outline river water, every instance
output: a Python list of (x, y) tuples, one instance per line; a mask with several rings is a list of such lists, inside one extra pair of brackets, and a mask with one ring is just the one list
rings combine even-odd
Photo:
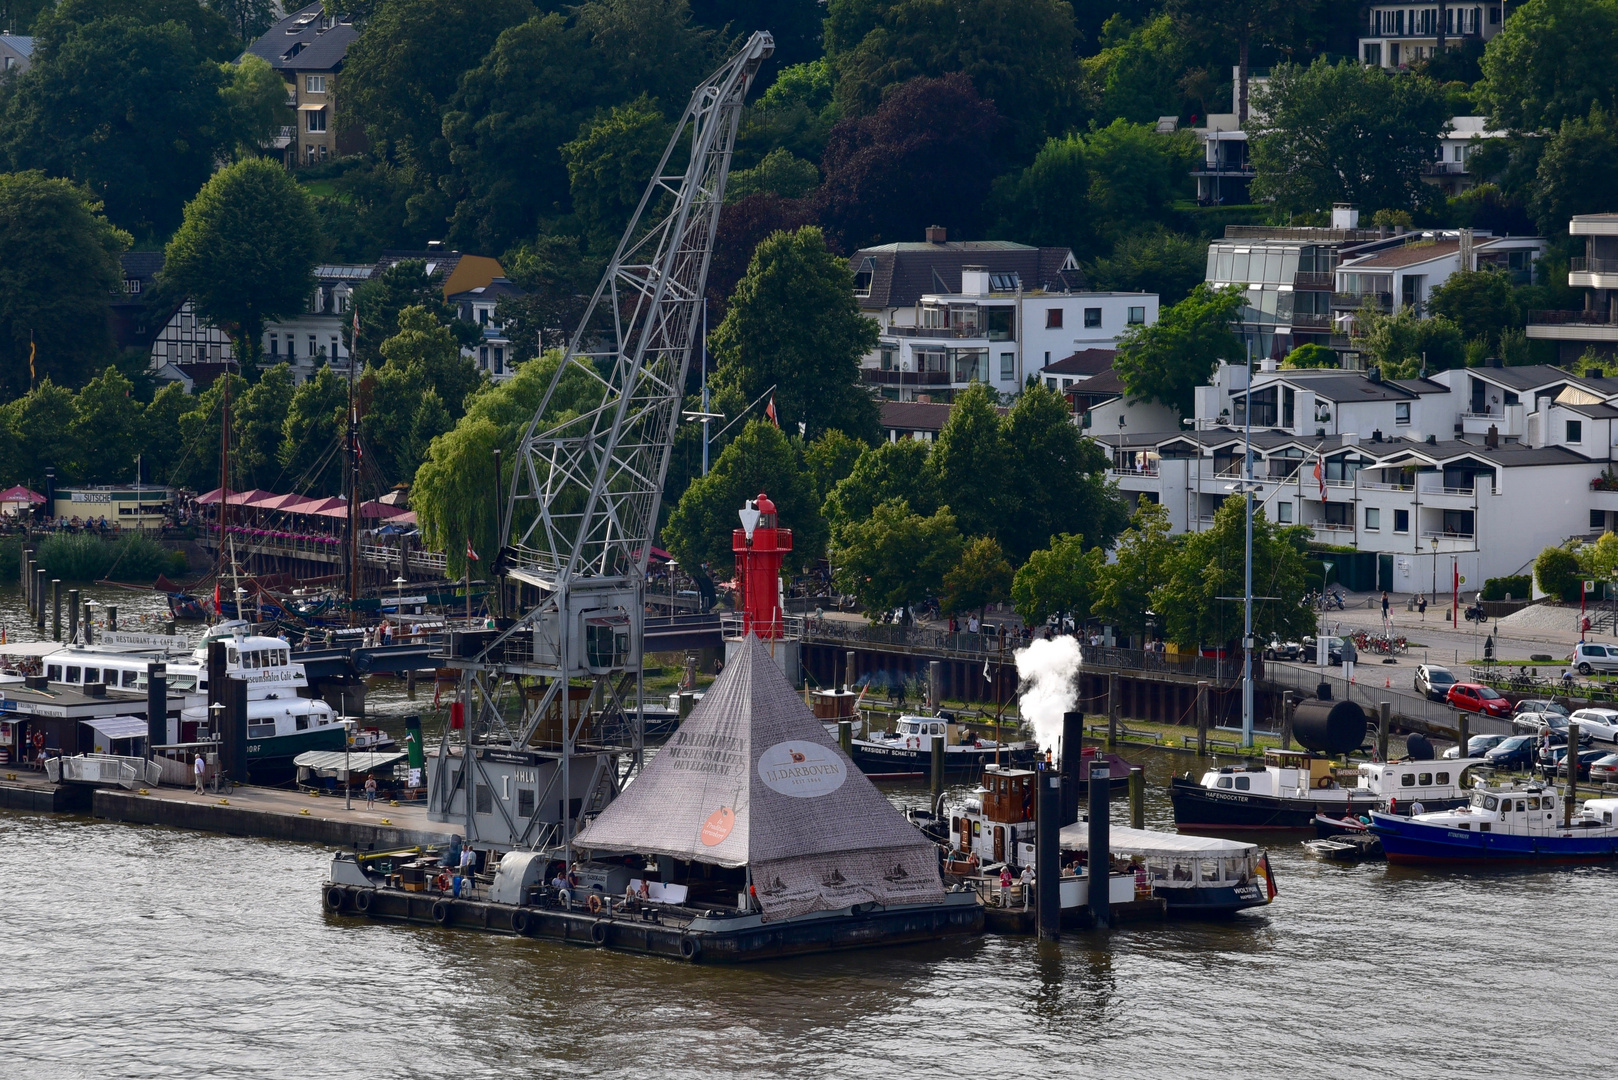
[[(1281, 893), (1274, 904), (1224, 922), (1157, 925), (1065, 935), (1060, 945), (997, 937), (719, 969), (467, 932), (372, 924), (323, 912), (320, 885), (330, 853), (316, 847), (0, 811), (0, 845), (12, 869), (3, 896), (7, 946), (0, 970), (0, 1076), (33, 1077), (703, 1077), (1254, 1077), (1596, 1076), (1609, 1070), (1599, 985), (1605, 981), (1604, 931), (1618, 914), (1618, 877), (1607, 867), (1490, 872), (1326, 865), (1303, 857), (1296, 837), (1267, 837)], [(1148, 827), (1173, 827), (1163, 784), (1191, 759), (1133, 750), (1149, 773)], [(889, 792), (902, 805), (926, 796), (903, 786)]]

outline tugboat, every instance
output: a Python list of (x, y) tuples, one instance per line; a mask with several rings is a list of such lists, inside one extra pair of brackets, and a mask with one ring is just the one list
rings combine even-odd
[(1304, 751), (1267, 749), (1262, 765), (1228, 766), (1207, 771), (1198, 782), (1186, 777), (1173, 779), (1170, 794), (1179, 831), (1276, 830), (1315, 830), (1317, 816), (1348, 820), (1376, 809), (1394, 813), (1416, 801), (1433, 809), (1461, 806), (1468, 800), (1463, 785), (1467, 770), (1486, 763), (1477, 759), (1449, 760), (1416, 759), (1391, 762), (1360, 762), (1348, 770), (1337, 770), (1328, 755), (1345, 754), (1362, 746), (1366, 729), (1366, 714), (1355, 702), (1305, 701), (1296, 708), (1293, 730)]
[(1380, 838), (1388, 862), (1408, 864), (1457, 863), (1594, 862), (1618, 858), (1618, 799), (1589, 800), (1571, 820), (1562, 818), (1567, 808), (1558, 804), (1559, 796), (1546, 785), (1532, 783), (1474, 789), (1466, 806), (1405, 817), (1372, 811), (1370, 830)]

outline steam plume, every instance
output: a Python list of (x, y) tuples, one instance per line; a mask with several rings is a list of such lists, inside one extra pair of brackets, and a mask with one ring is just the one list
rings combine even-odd
[(1042, 751), (1056, 751), (1062, 735), (1064, 713), (1072, 710), (1077, 702), (1076, 678), (1081, 661), (1081, 649), (1073, 636), (1063, 636), (1050, 640), (1036, 639), (1027, 647), (1016, 652), (1015, 657), (1019, 677), (1020, 712), (1032, 725), (1037, 741)]

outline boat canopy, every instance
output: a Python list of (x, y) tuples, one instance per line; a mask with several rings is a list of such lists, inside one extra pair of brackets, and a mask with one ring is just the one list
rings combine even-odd
[[(1256, 850), (1257, 845), (1232, 840), (1137, 829), (1112, 825), (1109, 829), (1109, 845), (1113, 854), (1140, 855), (1147, 858), (1174, 858), (1235, 856)], [(1060, 833), (1061, 846), (1070, 850), (1088, 850), (1088, 822), (1080, 822), (1064, 827)]]
[(403, 752), (364, 752), (356, 751), (346, 752), (339, 751), (307, 751), (294, 757), (294, 765), (321, 771), (341, 771), (346, 767), (352, 772), (368, 772), (387, 767), (405, 759), (407, 755)]
[(148, 734), (148, 725), (146, 719), (127, 716), (115, 716), (88, 719), (80, 721), (109, 739), (146, 738)]

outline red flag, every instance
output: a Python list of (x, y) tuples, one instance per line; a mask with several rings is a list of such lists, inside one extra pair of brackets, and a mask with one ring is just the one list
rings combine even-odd
[(780, 426), (774, 402), (773, 394), (768, 403), (765, 411), (766, 415), (779, 430)]
[(469, 537), (466, 543), (466, 558), (471, 561), (480, 561), (479, 557), (472, 546)]
[(1320, 496), (1323, 503), (1328, 501), (1327, 488), (1323, 476), (1322, 459), (1318, 455), (1314, 467), (1314, 476), (1319, 486)]

